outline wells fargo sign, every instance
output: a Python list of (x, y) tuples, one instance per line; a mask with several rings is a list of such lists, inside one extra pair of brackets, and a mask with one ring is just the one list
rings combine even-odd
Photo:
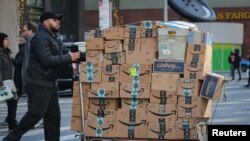
[(218, 20), (249, 20), (250, 18), (250, 11), (248, 12), (218, 12), (216, 13), (217, 19)]

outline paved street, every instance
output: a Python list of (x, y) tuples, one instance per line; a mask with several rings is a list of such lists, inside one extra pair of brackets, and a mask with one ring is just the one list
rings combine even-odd
[[(226, 86), (225, 92), (226, 98), (225, 102), (223, 96), (217, 104), (217, 100), (213, 102), (213, 108), (214, 116), (210, 120), (210, 124), (250, 124), (250, 89), (242, 86), (246, 84), (246, 79), (239, 82), (236, 80), (234, 81), (230, 81)], [(80, 141), (79, 137), (75, 137), (78, 133), (70, 130), (71, 107), (72, 101), (72, 97), (60, 97), (60, 102), (62, 114), (61, 131), (61, 137), (60, 141)], [(24, 135), (21, 141), (44, 141), (43, 129), (33, 129)], [(18, 121), (27, 109), (27, 105), (26, 103), (27, 97), (22, 97), (19, 102), (17, 111), (18, 117)], [(0, 103), (0, 121), (3, 121), (6, 115), (7, 110), (6, 103)], [(7, 132), (7, 128), (0, 128), (0, 141), (5, 136)]]
[[(62, 113), (61, 130), (61, 134), (60, 141), (77, 141), (81, 140), (79, 138), (74, 136), (79, 134), (78, 133), (70, 130), (71, 112), (72, 98), (70, 97), (60, 97), (60, 104)], [(39, 129), (33, 129), (26, 133), (21, 140), (22, 141), (44, 141), (43, 127)], [(17, 119), (20, 120), (20, 119), (27, 110), (27, 99), (26, 97), (22, 97), (19, 102), (18, 106), (17, 115)], [(7, 108), (5, 103), (0, 103), (0, 121), (3, 121), (7, 113)], [(4, 136), (6, 135), (7, 131), (7, 127), (5, 128), (0, 127), (0, 141), (1, 141)]]

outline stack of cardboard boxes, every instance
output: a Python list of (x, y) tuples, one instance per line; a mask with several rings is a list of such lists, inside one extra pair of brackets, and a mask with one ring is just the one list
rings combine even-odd
[[(86, 62), (80, 63), (80, 81), (83, 86), (83, 97), (85, 121), (84, 126), (85, 135), (89, 137), (124, 138), (180, 139), (197, 139), (197, 133), (196, 126), (200, 119), (210, 118), (212, 109), (211, 98), (203, 98), (200, 93), (206, 73), (211, 72), (212, 44), (211, 34), (207, 33), (188, 29), (161, 27), (158, 26), (160, 22), (152, 21), (143, 21), (138, 25), (129, 25), (118, 28), (110, 28), (103, 30), (97, 30), (93, 31), (91, 37), (86, 42)], [(75, 81), (73, 99), (71, 129), (75, 131), (82, 131), (81, 110), (79, 96), (79, 83)], [(204, 85), (204, 92), (208, 88)]]

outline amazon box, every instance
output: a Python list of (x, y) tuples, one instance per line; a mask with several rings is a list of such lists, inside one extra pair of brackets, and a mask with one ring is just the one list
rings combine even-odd
[(126, 54), (126, 63), (129, 64), (137, 63), (140, 64), (151, 64), (149, 65), (153, 64), (153, 63), (156, 58), (157, 53), (153, 51), (149, 50), (142, 50), (140, 51), (127, 51)]
[(148, 104), (147, 115), (148, 113), (147, 117), (147, 121), (150, 123), (153, 123), (157, 121), (159, 121), (160, 118), (164, 118), (166, 122), (167, 121), (170, 124), (175, 124), (175, 120), (177, 116), (176, 113), (177, 113), (176, 104), (164, 104), (166, 105), (160, 104), (156, 104), (150, 103)]
[(185, 62), (183, 61), (175, 61), (159, 60), (155, 60), (153, 66), (153, 72), (166, 73), (170, 73), (183, 74), (184, 72), (184, 68)]
[(146, 117), (147, 117), (146, 113), (146, 109), (139, 108), (135, 110), (127, 109), (119, 109), (117, 113), (117, 131), (116, 133), (117, 137), (122, 138), (127, 138), (131, 139), (138, 138), (145, 138), (147, 135), (147, 126)]
[(87, 51), (94, 50), (104, 50), (104, 39), (102, 38), (89, 38), (86, 42), (86, 49)]
[(121, 40), (111, 40), (109, 41), (104, 41), (105, 51), (105, 53), (113, 53), (122, 52), (123, 48), (123, 46)]
[(97, 110), (90, 110), (88, 113), (88, 118), (95, 118), (99, 117), (110, 118), (116, 118), (117, 111), (115, 110), (105, 110), (99, 109)]
[(177, 83), (179, 78), (179, 74), (172, 74), (156, 73), (152, 73), (152, 90), (164, 90), (168, 91), (177, 92)]
[(140, 48), (141, 44), (140, 39), (130, 38), (125, 38), (124, 43), (124, 45), (123, 50), (126, 51), (140, 51)]
[(177, 110), (178, 108), (177, 115), (178, 117), (182, 117), (189, 118), (193, 117), (196, 118), (206, 118), (211, 116), (211, 101), (208, 100), (201, 97), (195, 96), (178, 96), (178, 105)]
[(116, 137), (116, 133), (117, 129), (116, 124), (116, 118), (88, 118), (85, 123), (85, 136), (92, 137), (109, 137), (111, 138)]
[(81, 117), (81, 109), (83, 108), (84, 108), (83, 112), (84, 110), (84, 117), (87, 118), (87, 115), (89, 108), (90, 107), (85, 105), (81, 108), (81, 104), (72, 104), (72, 116), (77, 117)]
[(140, 38), (141, 30), (140, 26), (131, 25), (127, 25), (125, 28), (124, 38), (125, 37), (126, 38), (130, 38), (139, 39)]
[(215, 100), (219, 100), (223, 92), (226, 80), (227, 79), (223, 76), (219, 74), (211, 73), (212, 72), (208, 73), (207, 73), (203, 82), (202, 87), (200, 92), (200, 96), (207, 99)]
[(134, 83), (135, 84), (129, 83), (122, 83), (120, 87), (120, 97), (123, 98), (149, 98), (150, 88), (150, 84), (142, 84), (138, 83), (140, 84)]
[(178, 118), (176, 122), (176, 139), (181, 139), (179, 140), (187, 139), (185, 140), (192, 139), (196, 139), (198, 138), (196, 126), (197, 124), (197, 118)]
[(148, 126), (147, 134), (147, 138), (152, 139), (166, 140), (167, 139), (175, 139), (176, 137), (176, 125), (174, 124), (169, 124), (168, 120), (167, 122), (163, 117), (163, 119), (159, 119), (159, 121), (155, 121), (154, 123), (149, 123)]
[(148, 103), (148, 99), (144, 99), (132, 98), (122, 98), (121, 101), (121, 108), (124, 109), (135, 109), (140, 108), (147, 109), (147, 106), (149, 102)]
[(119, 108), (120, 107), (119, 105), (120, 101), (116, 99), (112, 98), (90, 98), (90, 103), (89, 110), (99, 110), (97, 109), (106, 110), (115, 110)]
[(203, 80), (206, 74), (206, 72), (211, 72), (211, 64), (209, 64), (198, 62), (188, 62), (185, 64), (184, 71), (184, 78), (187, 79), (199, 79)]
[(188, 79), (180, 78), (178, 81), (178, 88), (177, 95), (184, 96), (199, 96), (199, 92), (201, 88), (201, 82), (202, 84), (201, 80), (195, 79)]
[(91, 89), (88, 92), (88, 97), (91, 98), (119, 98), (119, 84), (117, 83), (94, 83), (91, 85)]
[(148, 51), (157, 52), (158, 51), (157, 42), (157, 38), (141, 38), (140, 41), (140, 46), (141, 44), (140, 49), (142, 51)]
[(101, 76), (102, 64), (100, 63), (87, 62), (83, 62), (79, 65), (80, 71), (80, 82), (85, 82), (90, 83), (97, 82), (101, 82)]
[(151, 94), (150, 95), (150, 103), (159, 104), (177, 104), (177, 96), (175, 92), (163, 90), (152, 90)]
[(103, 66), (102, 77), (102, 81), (103, 83), (112, 82), (119, 82), (119, 75), (120, 77), (119, 72), (120, 72), (119, 68), (119, 65), (105, 65)]
[(186, 61), (189, 62), (203, 62), (210, 63), (211, 65), (212, 61), (212, 47), (204, 44), (198, 44), (200, 45), (194, 44), (196, 45), (189, 45), (187, 46)]
[(207, 45), (212, 46), (213, 41), (212, 40), (212, 34), (211, 34), (207, 32), (193, 31), (189, 31), (188, 34), (188, 42), (187, 40), (188, 45), (202, 44), (206, 44)]
[(122, 64), (120, 68), (120, 83), (129, 83), (138, 82), (140, 84), (146, 84), (151, 83), (151, 79), (152, 65), (148, 64)]
[(115, 65), (124, 64), (126, 60), (125, 61), (126, 53), (124, 52), (120, 52), (122, 53), (112, 53), (104, 54), (103, 57), (103, 61), (104, 63), (102, 64), (107, 65)]
[[(71, 103), (76, 104), (81, 104), (80, 91), (79, 93), (80, 89), (79, 83), (78, 81), (74, 81), (73, 88), (73, 97), (72, 101), (74, 101)], [(88, 99), (87, 95), (88, 90), (90, 90), (90, 84), (88, 83), (81, 83), (82, 85), (82, 92), (83, 104), (89, 106), (89, 97)]]
[(103, 56), (103, 52), (102, 51), (98, 51), (90, 50), (92, 51), (87, 51), (86, 54), (86, 61), (92, 62), (95, 63), (100, 63), (100, 61), (103, 61), (103, 57), (101, 56)]
[(114, 27), (110, 28), (104, 29), (104, 38), (107, 40), (123, 40), (124, 38), (124, 28), (119, 28)]
[(71, 117), (71, 130), (73, 131), (77, 131), (82, 132), (83, 130), (82, 118), (77, 116), (78, 117)]

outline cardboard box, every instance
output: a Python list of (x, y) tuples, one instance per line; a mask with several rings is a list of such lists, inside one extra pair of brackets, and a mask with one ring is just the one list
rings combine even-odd
[(119, 98), (119, 83), (113, 83), (109, 82), (111, 83), (93, 83), (90, 90), (88, 92), (88, 97), (91, 98)]
[(137, 84), (127, 83), (122, 83), (120, 87), (120, 97), (123, 98), (149, 98), (150, 88), (150, 84), (142, 84), (138, 83), (140, 84), (135, 83)]
[(88, 113), (88, 118), (95, 118), (99, 117), (110, 118), (116, 118), (117, 114), (117, 111), (115, 110), (103, 110), (100, 109), (96, 110), (90, 110)]
[(205, 76), (206, 72), (211, 72), (211, 64), (209, 64), (198, 62), (188, 62), (185, 64), (184, 71), (184, 78), (187, 79), (199, 79), (203, 80)]
[(189, 45), (187, 46), (186, 61), (189, 62), (202, 62), (200, 63), (205, 62), (211, 64), (212, 62), (212, 47), (204, 44), (198, 44), (200, 45), (194, 44), (196, 45)]
[(113, 65), (124, 64), (126, 60), (125, 61), (126, 55), (126, 53), (124, 52), (120, 52), (122, 53), (116, 53), (104, 54), (103, 57), (103, 63), (104, 65), (108, 65), (112, 64)]
[(157, 37), (157, 28), (151, 28), (153, 29), (149, 28), (141, 28), (141, 38), (153, 38)]
[(89, 83), (96, 82), (101, 82), (101, 78), (102, 64), (100, 63), (87, 62), (83, 62), (79, 65), (80, 69), (80, 82), (85, 82)]
[(219, 100), (223, 92), (225, 86), (226, 80), (227, 79), (223, 76), (219, 74), (213, 73), (209, 72), (211, 73), (207, 73), (206, 75), (203, 83), (202, 86), (200, 93), (200, 96), (207, 99), (215, 100)]
[(134, 38), (139, 39), (140, 38), (141, 30), (140, 26), (131, 25), (127, 25), (125, 28), (124, 38)]
[(86, 61), (92, 62), (95, 63), (100, 63), (100, 61), (103, 61), (103, 57), (101, 56), (103, 56), (103, 52), (101, 51), (96, 51), (92, 50), (94, 51), (87, 51), (86, 54)]
[(153, 66), (153, 72), (166, 73), (170, 73), (183, 74), (184, 72), (184, 68), (185, 62), (183, 61), (176, 61), (160, 60), (155, 60)]
[(158, 35), (158, 49), (159, 53), (158, 55), (158, 59), (165, 59), (176, 60), (180, 60), (184, 61), (185, 60), (186, 50), (186, 46), (188, 31), (188, 29), (172, 28), (159, 28), (157, 29)]
[(104, 36), (104, 31), (98, 28), (97, 28), (93, 30), (90, 30), (90, 38), (103, 38)]
[(125, 38), (124, 43), (124, 45), (123, 50), (126, 51), (140, 51), (141, 44), (140, 39), (130, 38)]
[(211, 101), (208, 100), (201, 97), (195, 96), (197, 97), (185, 96), (178, 96), (178, 105), (177, 110), (178, 108), (177, 115), (178, 117), (182, 117), (189, 118), (193, 117), (196, 118), (207, 118), (211, 117), (212, 113)]
[(169, 124), (167, 120), (166, 122), (165, 119), (159, 119), (159, 122), (151, 123), (148, 124), (147, 137), (147, 138), (152, 139), (157, 139), (161, 140), (166, 139), (175, 139), (176, 137), (176, 125), (174, 124)]
[[(146, 84), (151, 83), (151, 79), (152, 65), (148, 64), (122, 64), (120, 68), (120, 83), (133, 83), (133, 81), (139, 81), (140, 84)], [(139, 79), (137, 77), (138, 75)]]
[(104, 41), (105, 53), (113, 53), (122, 52), (123, 50), (123, 46), (121, 40), (112, 40), (108, 41)]
[(201, 88), (201, 84), (202, 82), (200, 80), (196, 79), (188, 79), (180, 78), (178, 81), (178, 88), (177, 95), (184, 96), (199, 96), (199, 92)]
[(104, 50), (104, 39), (102, 38), (88, 38), (90, 39), (86, 40), (86, 49), (87, 51), (94, 50)]
[[(73, 105), (80, 105), (81, 103), (80, 93), (79, 90), (80, 90), (79, 83), (78, 81), (74, 81), (73, 88), (73, 96), (72, 101)], [(87, 96), (87, 91), (90, 90), (90, 84), (86, 83), (82, 83), (82, 91), (83, 105), (85, 106), (89, 106), (89, 98)]]
[(179, 140), (187, 139), (185, 140), (192, 139), (197, 139), (197, 137), (198, 139), (196, 126), (197, 122), (197, 118), (178, 118), (176, 122), (176, 139), (181, 139)]
[(82, 132), (83, 130), (82, 126), (83, 128), (82, 119), (81, 117), (71, 117), (71, 128), (69, 128), (73, 131), (78, 131)]
[(95, 110), (99, 109), (106, 110), (115, 110), (119, 108), (120, 107), (119, 105), (120, 101), (118, 99), (112, 98), (90, 98), (90, 104), (89, 108), (90, 106), (89, 110)]
[(140, 64), (153, 64), (153, 63), (156, 58), (157, 53), (153, 51), (149, 50), (142, 50), (140, 51), (127, 51), (126, 54), (126, 63), (129, 64), (137, 63)]
[(85, 136), (94, 137), (109, 137), (111, 138), (116, 137), (116, 119), (114, 118), (88, 118), (85, 123)]
[[(79, 82), (78, 81), (74, 81), (73, 84), (73, 95), (74, 93), (79, 94), (80, 93), (80, 89)], [(81, 85), (82, 83), (82, 91), (84, 95), (87, 91), (88, 90), (89, 90), (91, 85), (89, 84), (91, 83), (86, 83), (82, 82)]]
[(124, 109), (135, 109), (140, 108), (147, 109), (148, 101), (148, 99), (144, 99), (132, 98), (133, 99), (129, 98), (122, 98), (121, 101), (121, 108)]
[(177, 116), (176, 114), (177, 114), (176, 104), (164, 104), (166, 105), (161, 104), (157, 104), (149, 103), (148, 105), (147, 120), (148, 122), (153, 123), (157, 121), (159, 121), (160, 117), (162, 120), (164, 117), (165, 121), (166, 121), (170, 124), (175, 124), (175, 120)]
[(141, 21), (141, 23), (140, 27), (143, 28), (149, 29), (158, 28), (159, 21), (153, 21), (147, 20), (145, 21)]
[(179, 78), (179, 74), (172, 74), (156, 73), (152, 73), (152, 88), (150, 89), (155, 90), (165, 90), (175, 92), (177, 92), (177, 83)]
[(173, 36), (158, 36), (158, 59), (162, 59), (175, 60), (185, 61), (186, 55), (186, 45), (187, 47), (186, 41), (186, 37), (181, 37), (177, 36), (171, 37)]
[(107, 40), (123, 40), (124, 38), (124, 28), (120, 28), (113, 27), (105, 29), (104, 30), (104, 38)]
[(164, 90), (152, 90), (151, 94), (150, 95), (150, 103), (159, 104), (177, 104), (177, 96), (175, 92), (168, 91)]
[(150, 51), (154, 52), (158, 51), (157, 40), (157, 38), (141, 38), (140, 41), (140, 50), (143, 51)]
[(119, 65), (105, 65), (103, 66), (102, 77), (102, 81), (103, 83), (112, 82), (119, 82), (119, 75), (120, 77), (119, 72), (120, 72)]
[(117, 137), (122, 138), (131, 138), (129, 139), (138, 138), (145, 138), (147, 135), (147, 124), (146, 119), (147, 115), (146, 114), (146, 109), (140, 109), (142, 108), (134, 110), (126, 109), (119, 109), (117, 113), (117, 131), (116, 133)]
[(200, 44), (205, 44), (211, 46), (212, 46), (213, 41), (212, 40), (212, 34), (211, 34), (207, 32), (193, 31), (189, 31), (188, 34), (188, 43), (189, 45)]

